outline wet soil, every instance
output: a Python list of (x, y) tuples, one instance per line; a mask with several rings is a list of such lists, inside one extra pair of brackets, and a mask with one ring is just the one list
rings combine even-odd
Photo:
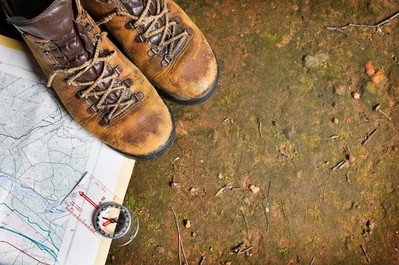
[[(399, 70), (398, 19), (393, 20), (378, 31), (374, 29), (350, 28), (348, 37), (342, 33), (326, 30), (325, 26), (350, 23), (376, 23), (399, 10), (399, 2), (395, 0), (258, 1), (208, 0), (178, 0), (180, 4), (203, 31), (217, 56), (220, 68), (220, 85), (211, 99), (197, 106), (181, 106), (167, 101), (176, 121), (177, 139), (171, 150), (159, 159), (137, 162), (124, 203), (138, 214), (141, 224), (139, 234), (131, 244), (123, 248), (112, 247), (106, 264), (134, 265), (139, 264), (178, 264), (178, 236), (171, 206), (178, 216), (185, 253), (190, 264), (367, 264), (399, 264), (399, 135)], [(377, 105), (390, 119), (372, 108)], [(364, 67), (369, 60), (374, 70), (368, 65), (368, 76)], [(225, 191), (215, 196), (219, 190), (228, 185)], [(184, 225), (188, 219), (191, 223), (187, 229)]]

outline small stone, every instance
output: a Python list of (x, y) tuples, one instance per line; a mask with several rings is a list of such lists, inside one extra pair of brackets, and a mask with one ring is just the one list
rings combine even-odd
[(218, 175), (218, 179), (223, 179), (223, 177), (222, 173), (219, 173)]
[(111, 257), (111, 262), (115, 262), (116, 258), (115, 254), (114, 256), (113, 254)]
[(197, 234), (196, 232), (191, 232), (191, 236), (192, 238), (196, 238)]
[(191, 195), (197, 195), (198, 189), (193, 187), (192, 188), (191, 187), (189, 191)]
[(344, 94), (345, 96), (346, 88), (342, 85), (338, 85), (340, 86), (335, 87), (335, 94), (343, 96)]
[(226, 261), (225, 264), (226, 265), (230, 265), (233, 264), (229, 261)]
[(259, 192), (260, 190), (260, 188), (252, 184), (252, 185), (249, 186), (250, 191), (255, 194)]
[(270, 208), (266, 206), (265, 209), (266, 213), (269, 213), (270, 212)]
[(371, 61), (367, 61), (365, 65), (365, 71), (368, 76), (371, 76), (375, 74), (375, 70), (373, 66)]
[(309, 68), (317, 68), (321, 66), (328, 60), (329, 56), (327, 53), (319, 52), (318, 52), (314, 55), (306, 55), (303, 60), (303, 63), (304, 67)]
[(246, 52), (243, 56), (244, 59), (248, 59), (252, 57), (252, 54), (247, 53)]
[(354, 163), (356, 159), (353, 155), (349, 154), (347, 155), (347, 159), (350, 163)]
[(372, 78), (372, 82), (375, 84), (379, 84), (384, 78), (384, 74), (382, 70), (379, 70)]
[(338, 119), (334, 117), (332, 120), (333, 123), (338, 124), (339, 122), (339, 120)]
[(284, 129), (283, 130), (283, 134), (286, 136), (288, 140), (292, 140), (293, 139), (294, 129), (292, 128), (286, 128)]
[(191, 228), (191, 221), (187, 219), (185, 219), (184, 222), (184, 227), (188, 229)]
[(361, 94), (359, 92), (355, 91), (356, 92), (352, 92), (352, 97), (357, 100), (359, 100), (361, 96)]
[(163, 245), (156, 245), (154, 248), (154, 250), (158, 253), (164, 253), (165, 251), (165, 249)]

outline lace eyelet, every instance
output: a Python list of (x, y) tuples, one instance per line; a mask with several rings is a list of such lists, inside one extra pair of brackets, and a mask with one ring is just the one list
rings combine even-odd
[(133, 81), (133, 80), (129, 78), (127, 79), (123, 81), (122, 80), (122, 84), (126, 86), (128, 89), (131, 85), (132, 87)]
[(145, 40), (143, 36), (141, 35), (143, 34), (139, 34), (135, 39), (136, 44), (137, 43), (144, 42)]
[(192, 34), (193, 36), (194, 31), (190, 28), (185, 28), (185, 30), (183, 31), (187, 32), (187, 34), (191, 36)]
[(172, 61), (173, 60), (169, 57), (171, 56), (165, 55), (162, 61), (161, 60), (161, 65), (165, 67), (169, 65)]
[(133, 96), (137, 102), (141, 101), (144, 97), (144, 94), (141, 92), (139, 92), (133, 95)]
[(118, 65), (112, 69), (114, 71), (112, 72), (116, 72), (119, 76), (120, 75), (122, 71), (122, 67), (119, 65)]
[(91, 105), (87, 110), (87, 111), (89, 114), (93, 114), (97, 112), (98, 112), (98, 108), (94, 105)]
[(86, 23), (84, 27), (86, 31), (90, 32), (91, 31), (94, 29), (94, 26), (88, 23)]
[(100, 126), (107, 126), (111, 124), (111, 121), (106, 117), (102, 117), (104, 118), (100, 120), (99, 123)]
[(96, 34), (94, 37), (96, 41), (102, 41), (103, 39), (102, 35), (100, 34)]
[(83, 93), (85, 92), (83, 90), (79, 90), (75, 95), (76, 98), (79, 99), (84, 99)]
[(159, 49), (157, 47), (153, 47), (146, 53), (149, 54), (147, 55), (151, 57), (159, 53)]
[(48, 58), (49, 57), (51, 56), (51, 52), (49, 51), (45, 51), (44, 50), (43, 55)]
[(134, 29), (135, 27), (133, 22), (131, 21), (130, 21), (124, 25), (125, 29)]

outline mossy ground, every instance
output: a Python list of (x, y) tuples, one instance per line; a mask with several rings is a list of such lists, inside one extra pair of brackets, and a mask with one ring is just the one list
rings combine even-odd
[[(394, 0), (261, 1), (257, 0), (236, 1), (178, 0), (180, 4), (204, 32), (218, 59), (220, 70), (220, 85), (211, 99), (197, 106), (180, 106), (167, 101), (176, 120), (177, 138), (171, 150), (159, 159), (136, 163), (124, 204), (134, 209), (140, 218), (141, 226), (137, 238), (128, 246), (121, 248), (111, 247), (108, 264), (178, 264), (178, 245), (177, 232), (171, 207), (175, 210), (179, 218), (185, 250), (190, 264), (198, 264), (203, 255), (207, 264), (308, 264), (314, 259), (313, 264), (367, 264), (359, 244), (367, 251), (372, 264), (399, 264), (399, 163), (399, 109), (397, 104), (399, 97), (399, 65), (398, 20), (394, 20), (377, 32), (373, 29), (348, 29), (349, 36), (326, 30), (326, 25), (341, 25), (350, 22), (375, 23), (399, 10), (399, 3)], [(328, 58), (320, 67), (306, 68), (303, 64), (303, 57), (319, 53), (328, 54)], [(367, 61), (372, 61), (375, 69), (383, 71), (384, 79), (375, 85), (365, 73), (364, 66)], [(231, 250), (242, 242), (253, 247), (247, 254), (230, 254)], [(331, 169), (350, 154), (355, 160), (349, 165), (335, 171)], [(241, 186), (242, 190), (228, 191), (215, 198), (217, 191), (225, 185)], [(371, 108), (379, 102), (382, 110), (392, 117), (392, 122)], [(377, 132), (367, 144), (362, 145), (363, 138), (377, 128)], [(345, 86), (343, 96), (334, 93), (336, 86)], [(261, 189), (256, 195), (247, 189), (252, 184)], [(191, 228), (183, 228), (183, 218), (191, 221)], [(357, 101), (350, 94), (357, 91), (362, 95)], [(170, 187), (172, 177), (181, 187)], [(269, 183), (271, 183), (269, 198), (265, 200)], [(265, 215), (265, 206), (269, 208), (267, 225)]]

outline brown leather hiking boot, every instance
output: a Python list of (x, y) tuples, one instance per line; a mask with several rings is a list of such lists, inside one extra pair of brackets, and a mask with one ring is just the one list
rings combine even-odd
[(52, 86), (68, 112), (81, 126), (103, 142), (115, 149), (123, 153), (136, 158), (153, 158), (163, 153), (172, 143), (174, 139), (174, 126), (169, 110), (153, 87), (144, 76), (110, 41), (83, 9), (79, 0), (44, 0), (40, 1), (22, 0), (1, 0), (2, 5), (8, 17), (8, 21), (18, 29), (48, 78), (48, 86)]
[(176, 3), (170, 0), (82, 0), (82, 4), (89, 13), (98, 20), (98, 24), (104, 24), (107, 29), (122, 49), (127, 57), (139, 68), (155, 87), (168, 97), (180, 103), (187, 104), (199, 103), (207, 99), (213, 92), (217, 85), (218, 79), (218, 69), (215, 57), (207, 41), (199, 29)]

